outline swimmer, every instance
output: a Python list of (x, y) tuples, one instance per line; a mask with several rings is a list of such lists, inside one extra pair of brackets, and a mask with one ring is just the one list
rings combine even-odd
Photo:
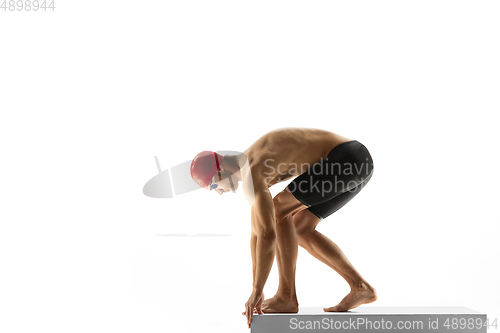
[[(194, 158), (191, 165), (191, 176), (201, 187), (219, 194), (237, 190), (241, 181), (244, 196), (251, 203), (251, 254), (253, 266), (253, 290), (245, 306), (245, 314), (249, 328), (254, 313), (298, 313), (299, 307), (295, 287), (295, 276), (298, 246), (302, 247), (318, 260), (327, 265), (343, 277), (351, 288), (350, 293), (335, 306), (322, 309), (327, 312), (342, 312), (377, 300), (377, 292), (359, 273), (336, 244), (316, 229), (318, 223), (338, 210), (359, 193), (373, 175), (373, 160), (367, 148), (361, 143), (325, 130), (302, 128), (284, 128), (271, 131), (260, 138), (241, 154), (223, 156), (211, 151), (204, 151)], [(273, 298), (264, 299), (263, 290), (275, 257), (277, 261), (279, 273), (279, 287)], [(285, 189), (273, 198), (269, 190), (272, 185), (296, 177)]]

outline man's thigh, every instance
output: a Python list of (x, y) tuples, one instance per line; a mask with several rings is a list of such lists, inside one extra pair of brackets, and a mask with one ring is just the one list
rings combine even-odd
[(281, 192), (275, 196), (273, 200), (275, 205), (275, 210), (276, 218), (278, 221), (283, 219), (289, 215), (293, 215), (300, 211), (308, 208), (308, 206), (299, 201), (288, 189), (288, 187)]

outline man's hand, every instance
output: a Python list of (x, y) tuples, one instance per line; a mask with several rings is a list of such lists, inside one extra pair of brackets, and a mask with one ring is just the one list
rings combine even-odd
[(261, 291), (261, 293), (257, 293), (253, 292), (248, 300), (245, 305), (245, 312), (242, 314), (246, 315), (247, 319), (248, 329), (249, 327), (250, 329), (253, 316), (254, 308), (255, 308), (258, 314), (263, 314), (262, 309), (261, 311), (261, 306), (264, 299), (264, 295)]

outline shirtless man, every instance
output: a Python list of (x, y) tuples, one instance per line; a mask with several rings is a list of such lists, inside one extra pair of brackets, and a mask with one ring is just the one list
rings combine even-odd
[[(336, 244), (315, 229), (319, 222), (343, 206), (366, 185), (373, 173), (373, 162), (367, 148), (358, 142), (324, 130), (303, 128), (285, 128), (271, 131), (260, 138), (241, 154), (222, 156), (213, 152), (202, 152), (196, 156), (191, 165), (191, 175), (199, 185), (209, 190), (214, 190), (220, 194), (237, 189), (239, 180), (243, 182), (243, 193), (251, 205), (251, 251), (253, 266), (253, 291), (246, 304), (244, 313), (249, 327), (254, 313), (298, 313), (298, 304), (295, 288), (295, 270), (299, 245), (316, 258), (333, 269), (343, 277), (351, 287), (350, 293), (337, 305), (323, 310), (329, 312), (347, 311), (362, 304), (374, 302), (377, 298), (377, 292), (356, 270)], [(271, 269), (276, 254), (279, 273), (279, 286), (276, 295), (264, 301), (263, 289)], [(297, 176), (282, 192), (272, 198), (268, 187)]]

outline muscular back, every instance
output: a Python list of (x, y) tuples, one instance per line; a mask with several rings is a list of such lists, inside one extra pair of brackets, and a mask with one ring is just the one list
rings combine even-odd
[(282, 128), (267, 133), (260, 138), (243, 153), (247, 156), (254, 183), (260, 183), (264, 182), (268, 187), (280, 182), (299, 175), (306, 171), (311, 166), (327, 156), (331, 149), (339, 144), (351, 140), (337, 134), (323, 130), (303, 128)]

